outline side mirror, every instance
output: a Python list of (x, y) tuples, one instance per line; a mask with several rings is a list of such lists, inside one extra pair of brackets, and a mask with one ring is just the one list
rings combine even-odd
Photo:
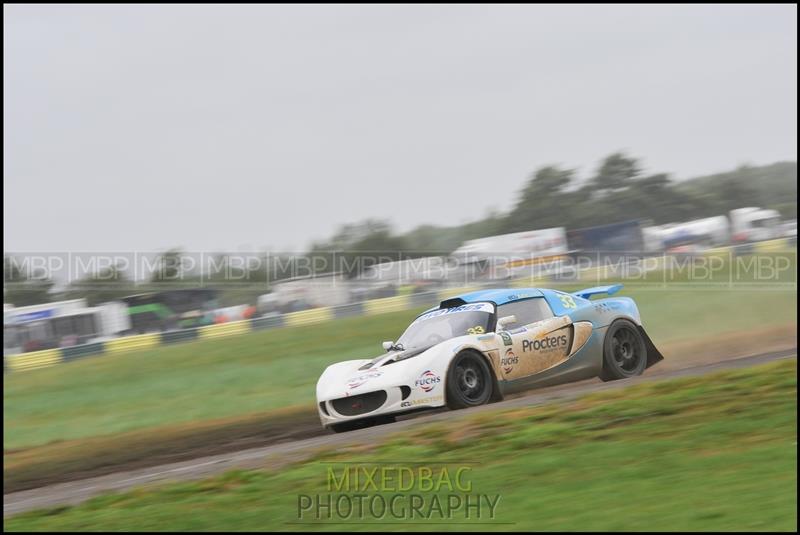
[(516, 323), (517, 319), (515, 315), (512, 315), (499, 318), (497, 322), (497, 330), (504, 330), (508, 325)]
[(389, 351), (393, 347), (394, 343), (393, 341), (384, 341), (382, 344), (382, 346), (385, 351)]

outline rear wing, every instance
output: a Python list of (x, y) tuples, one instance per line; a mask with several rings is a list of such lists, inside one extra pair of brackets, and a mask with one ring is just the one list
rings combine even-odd
[(620, 290), (624, 286), (621, 284), (614, 284), (616, 285), (600, 286), (594, 287), (581, 290), (571, 293), (574, 295), (585, 299), (589, 299), (593, 296), (603, 294), (612, 295)]

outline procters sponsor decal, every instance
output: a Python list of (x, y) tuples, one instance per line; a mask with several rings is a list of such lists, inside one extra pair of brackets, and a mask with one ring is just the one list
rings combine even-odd
[(551, 351), (565, 347), (567, 343), (567, 337), (565, 333), (560, 335), (546, 336), (533, 340), (524, 340), (522, 344), (523, 351)]
[(441, 377), (430, 370), (427, 370), (421, 374), (419, 378), (415, 382), (415, 387), (418, 387), (425, 392), (429, 392), (433, 390), (441, 381)]
[(505, 374), (508, 374), (512, 372), (515, 365), (519, 363), (519, 357), (515, 355), (512, 349), (509, 348), (506, 352), (504, 356), (500, 360), (501, 367), (502, 367)]
[(354, 389), (359, 387), (364, 384), (371, 379), (379, 377), (384, 374), (382, 371), (372, 369), (365, 372), (365, 373), (355, 377), (351, 378), (347, 381), (347, 387), (350, 389)]

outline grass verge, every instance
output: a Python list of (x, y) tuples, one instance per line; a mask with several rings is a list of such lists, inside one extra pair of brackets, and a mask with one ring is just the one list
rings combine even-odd
[(4, 379), (4, 450), (8, 451), (61, 441), (124, 433), (135, 430), (257, 414), (294, 405), (313, 405), (316, 380), (328, 364), (341, 360), (374, 357), (382, 352), (380, 341), (393, 337), (415, 316), (416, 310), (374, 316), (343, 319), (306, 327), (295, 327), (257, 332), (226, 338), (185, 343), (114, 355), (104, 355), (28, 372), (5, 374)]
[[(797, 371), (795, 359), (752, 368), (641, 385), (587, 396), (568, 403), (471, 415), (445, 423), (427, 424), (407, 433), (343, 451), (323, 453), (318, 457), (280, 471), (241, 471), (206, 480), (100, 496), (81, 505), (36, 511), (5, 519), (6, 530), (348, 530), (596, 530), (797, 530)], [(500, 497), (494, 517), (466, 520), (463, 510), (444, 520), (436, 513), (410, 521), (369, 516), (319, 520), (298, 514), (298, 495), (330, 495), (327, 472), (332, 463), (357, 462), (364, 466), (412, 466), (407, 461), (429, 465), (468, 466), (469, 493)], [(446, 488), (436, 492), (414, 488), (409, 494), (418, 494), (427, 505), (454, 493)], [(392, 490), (368, 494), (391, 496)]]
[(302, 439), (322, 433), (318, 416), (314, 406), (293, 406), (256, 414), (135, 430), (122, 433), (67, 441), (60, 441), (41, 446), (6, 453), (4, 461), (4, 493), (8, 493), (123, 471), (154, 466), (291, 440)]

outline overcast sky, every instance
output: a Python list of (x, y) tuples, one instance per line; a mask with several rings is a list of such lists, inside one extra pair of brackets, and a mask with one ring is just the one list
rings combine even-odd
[(483, 217), (489, 209), (508, 210), (531, 170), (549, 163), (565, 164), (589, 174), (604, 155), (621, 148), (644, 159), (648, 171), (667, 171), (680, 178), (729, 169), (744, 162), (759, 164), (797, 158), (797, 6), (219, 6), (5, 6), (4, 11), (4, 251), (103, 251), (158, 250), (174, 246), (190, 250), (300, 250), (332, 234), (339, 224), (369, 217), (388, 218), (402, 231), (423, 223), (453, 225)]

